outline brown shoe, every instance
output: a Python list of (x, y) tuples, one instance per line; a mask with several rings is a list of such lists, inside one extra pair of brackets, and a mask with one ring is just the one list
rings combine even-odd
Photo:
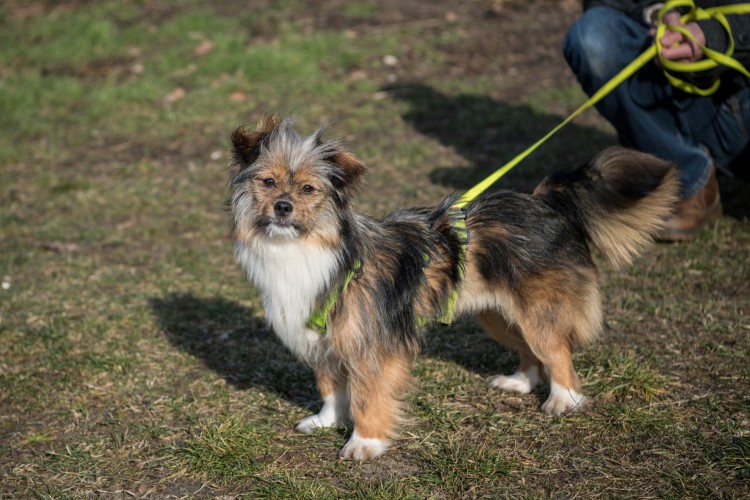
[(669, 219), (665, 223), (663, 228), (656, 236), (657, 241), (678, 241), (690, 239), (696, 236), (703, 228), (719, 219), (723, 215), (718, 182), (716, 176), (716, 167), (712, 165), (710, 177), (705, 187), (693, 196), (678, 203)]

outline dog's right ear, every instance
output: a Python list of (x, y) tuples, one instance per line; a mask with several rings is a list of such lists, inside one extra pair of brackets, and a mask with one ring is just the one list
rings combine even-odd
[(263, 141), (267, 139), (275, 128), (277, 127), (279, 122), (278, 118), (273, 115), (267, 118), (261, 117), (254, 132), (247, 132), (244, 127), (240, 127), (233, 132), (231, 136), (232, 145), (233, 163), (238, 166), (240, 171), (250, 166), (258, 158)]
[(331, 180), (335, 188), (352, 192), (357, 190), (361, 182), (361, 178), (367, 169), (362, 162), (350, 152), (343, 150), (339, 150), (330, 156), (331, 163), (336, 166), (334, 175), (332, 175)]

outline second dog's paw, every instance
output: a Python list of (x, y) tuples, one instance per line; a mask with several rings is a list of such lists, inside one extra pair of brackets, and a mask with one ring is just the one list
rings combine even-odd
[(344, 459), (355, 460), (359, 461), (373, 459), (379, 456), (388, 448), (389, 444), (388, 440), (368, 438), (360, 438), (355, 431), (349, 440), (340, 452), (339, 456)]
[(530, 392), (539, 382), (540, 380), (537, 368), (534, 367), (526, 371), (517, 371), (513, 374), (508, 376), (500, 375), (492, 377), (489, 380), (491, 386), (502, 390), (526, 394)]
[(551, 390), (550, 395), (546, 402), (541, 407), (542, 411), (551, 415), (560, 415), (569, 412), (579, 410), (585, 401), (585, 397), (573, 389), (561, 386), (553, 382), (551, 385)]

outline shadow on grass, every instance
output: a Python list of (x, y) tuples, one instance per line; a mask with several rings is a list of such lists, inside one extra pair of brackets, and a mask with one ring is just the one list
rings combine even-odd
[[(746, 218), (750, 218), (750, 168), (744, 178), (737, 175), (731, 178), (727, 177), (719, 176), (719, 181), (724, 215), (740, 220)], [(748, 164), (750, 164), (750, 158), (748, 158)]]
[[(459, 190), (470, 188), (530, 146), (559, 124), (566, 117), (549, 114), (541, 114), (526, 105), (509, 105), (486, 96), (471, 94), (446, 95), (431, 87), (421, 84), (407, 84), (384, 89), (391, 97), (409, 103), (409, 109), (403, 116), (419, 132), (437, 139), (444, 145), (450, 147), (470, 162), (470, 166), (438, 167), (429, 174), (432, 182)], [(558, 169), (574, 167), (586, 162), (602, 150), (617, 143), (615, 136), (596, 129), (571, 123), (551, 138), (505, 176), (492, 189), (506, 188), (530, 191), (548, 174)], [(734, 177), (720, 176), (720, 183), (725, 215), (738, 219), (750, 217), (750, 169), (746, 168), (750, 160), (750, 145), (731, 167)], [(586, 113), (597, 113), (594, 109)]]
[(201, 360), (207, 367), (217, 373), (231, 384), (241, 389), (256, 387), (276, 394), (300, 406), (315, 406), (319, 402), (312, 372), (291, 355), (254, 311), (236, 302), (217, 297), (202, 298), (189, 294), (174, 293), (165, 297), (151, 298), (149, 302), (160, 326), (169, 341), (178, 348)]
[[(429, 86), (418, 84), (409, 84), (385, 89), (393, 98), (409, 103), (409, 108), (403, 118), (422, 134), (436, 138), (444, 145), (450, 147), (470, 162), (469, 168), (462, 166), (436, 168), (430, 174), (431, 180), (435, 183), (462, 190), (473, 186), (534, 143), (561, 122), (565, 117), (537, 112), (527, 105), (510, 105), (482, 95), (470, 94), (447, 95)], [(569, 124), (518, 165), (493, 188), (509, 188), (530, 191), (547, 175), (556, 170), (578, 166), (592, 158), (599, 151), (616, 143), (616, 138), (595, 128)]]
[(457, 364), (472, 372), (484, 377), (500, 374), (510, 374), (515, 370), (519, 359), (515, 352), (490, 338), (472, 317), (458, 318), (451, 326), (439, 325), (434, 325), (425, 332), (425, 339), (421, 355)]
[[(236, 302), (217, 297), (203, 298), (188, 294), (175, 293), (162, 297), (150, 299), (149, 303), (165, 336), (173, 345), (203, 362), (205, 366), (239, 389), (255, 387), (275, 394), (295, 404), (316, 409), (320, 403), (312, 372), (295, 358), (277, 339), (265, 322), (258, 318), (256, 312)], [(458, 320), (451, 328), (435, 327), (426, 332), (422, 355), (458, 364), (482, 376), (512, 372), (517, 362), (516, 355), (489, 338), (473, 320)]]

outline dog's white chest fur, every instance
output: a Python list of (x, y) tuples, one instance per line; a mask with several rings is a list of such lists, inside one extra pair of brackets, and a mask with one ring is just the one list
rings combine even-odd
[(282, 342), (297, 356), (304, 360), (311, 360), (322, 339), (321, 335), (306, 327), (317, 297), (328, 284), (337, 264), (337, 257), (335, 252), (301, 240), (280, 238), (256, 240), (249, 245), (235, 243), (235, 254), (237, 259), (245, 269), (249, 279), (262, 294), (267, 319)]

